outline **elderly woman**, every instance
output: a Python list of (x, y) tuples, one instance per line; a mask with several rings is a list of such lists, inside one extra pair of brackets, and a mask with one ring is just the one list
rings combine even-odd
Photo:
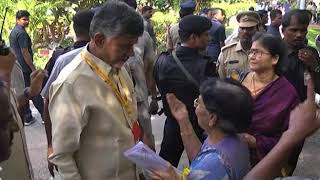
[(17, 125), (13, 119), (13, 116), (9, 100), (9, 90), (5, 87), (3, 82), (1, 80), (0, 82), (0, 109), (2, 110), (0, 118), (0, 162), (4, 161), (8, 159), (11, 153), (10, 147), (12, 143), (13, 137), (13, 133), (17, 131), (18, 129)]
[(299, 97), (294, 87), (289, 83), (285, 77), (283, 77), (279, 69), (280, 63), (286, 53), (285, 51), (286, 47), (281, 39), (269, 34), (256, 34), (253, 38), (253, 43), (249, 55), (249, 64), (251, 72), (244, 74), (241, 80), (243, 85), (249, 89), (254, 100), (254, 110), (252, 122), (247, 133), (243, 135), (244, 139), (248, 144), (250, 148), (250, 154), (251, 164), (254, 165), (259, 161), (275, 146), (282, 134), (288, 127), (288, 122), (290, 113), (299, 102)]
[[(250, 125), (253, 108), (253, 101), (249, 91), (239, 83), (232, 80), (223, 80), (212, 78), (203, 82), (200, 88), (200, 96), (195, 100), (196, 112), (198, 119), (198, 123), (204, 130), (208, 136), (202, 145), (195, 133), (189, 120), (188, 113), (185, 105), (172, 94), (168, 94), (167, 98), (172, 114), (178, 122), (181, 132), (181, 136), (188, 156), (191, 161), (190, 172), (186, 179), (193, 179), (214, 180), (218, 180), (226, 178), (235, 180), (243, 178), (249, 169), (249, 154), (247, 145), (238, 138), (237, 133), (245, 132)], [(155, 172), (153, 179), (180, 179), (173, 170), (166, 172)]]

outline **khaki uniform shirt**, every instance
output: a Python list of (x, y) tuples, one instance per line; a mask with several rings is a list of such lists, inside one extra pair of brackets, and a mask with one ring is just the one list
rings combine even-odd
[(11, 105), (13, 112), (13, 118), (16, 122), (18, 124), (19, 130), (20, 131), (15, 132), (14, 135), (13, 144), (11, 147), (11, 154), (8, 160), (1, 162), (0, 165), (3, 169), (0, 173), (0, 179), (3, 178), (3, 180), (31, 180), (33, 179), (33, 175), (32, 168), (29, 157), (24, 128), (22, 121), (17, 109), (17, 103), (14, 92), (13, 93), (14, 89), (12, 89), (10, 93), (10, 99)]
[(229, 36), (228, 37), (225, 41), (225, 46), (235, 43), (239, 41), (238, 32), (238, 31), (239, 30), (235, 31)]
[(234, 79), (238, 79), (241, 73), (245, 72), (249, 70), (248, 57), (248, 52), (244, 51), (242, 47), (240, 41), (237, 42), (226, 46), (222, 48), (221, 52), (218, 58), (218, 62), (217, 67), (218, 65), (218, 71), (220, 78), (233, 77)]
[[(136, 166), (125, 158), (123, 153), (135, 144), (131, 129), (133, 121), (137, 119), (137, 113), (136, 100), (134, 94), (133, 84), (126, 70), (122, 68), (117, 72), (107, 64), (89, 52), (86, 45), (83, 51), (90, 58), (111, 78), (116, 82), (122, 82), (117, 84), (122, 94), (125, 94), (133, 110), (130, 116), (118, 100), (111, 88), (85, 61), (80, 54), (62, 70), (56, 81), (54, 81), (50, 89), (49, 95), (50, 99), (49, 107), (49, 111), (52, 123), (52, 132), (53, 154), (49, 157), (51, 162), (58, 166), (62, 180), (133, 180), (137, 179)], [(119, 79), (117, 80), (114, 74), (118, 74)]]
[(167, 50), (175, 50), (177, 46), (177, 44), (181, 42), (178, 31), (179, 29), (179, 24), (174, 24), (176, 25), (171, 26), (168, 31), (167, 36), (167, 41), (166, 46)]

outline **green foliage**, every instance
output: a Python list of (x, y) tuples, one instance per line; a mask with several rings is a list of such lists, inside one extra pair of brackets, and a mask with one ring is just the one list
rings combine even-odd
[(33, 58), (33, 62), (38, 70), (39, 68), (44, 69), (45, 66), (48, 60), (48, 58), (46, 57), (41, 57), (38, 53), (34, 53)]
[[(165, 50), (166, 40), (167, 28), (171, 25), (176, 24), (179, 18), (179, 14), (177, 10), (169, 10), (167, 11), (159, 11), (155, 12), (152, 18), (153, 23), (155, 32), (157, 36), (157, 40), (158, 50), (160, 52)], [(252, 0), (248, 0), (248, 1), (237, 3), (232, 3), (232, 1), (230, 5), (230, 1), (218, 3), (213, 1), (209, 7), (218, 7), (223, 8), (226, 12), (227, 18), (229, 18), (235, 15), (240, 11), (244, 11), (248, 10), (250, 6), (254, 6), (255, 4), (256, 3)], [(227, 29), (232, 29), (236, 26), (238, 25), (236, 24), (229, 24), (227, 23)], [(228, 26), (232, 26), (230, 28)]]
[(152, 20), (154, 26), (154, 30), (156, 34), (157, 38), (157, 41), (158, 51), (161, 51), (160, 52), (165, 50), (166, 41), (166, 37), (167, 31), (170, 25), (177, 23), (178, 19), (179, 16), (177, 11), (169, 10), (171, 11), (169, 11), (165, 13), (159, 11), (154, 13)]
[(307, 33), (308, 45), (309, 45), (316, 48), (315, 41), (316, 36), (319, 34), (320, 34), (320, 28), (316, 28), (312, 27), (313, 28), (308, 28), (308, 35)]
[[(0, 10), (1, 24), (2, 22), (5, 8), (9, 7), (4, 28), (4, 31), (2, 37), (9, 45), (9, 35), (12, 29), (14, 28), (16, 19), (15, 18), (16, 11), (26, 9), (30, 14), (30, 23), (27, 31), (30, 36), (32, 40), (34, 52), (41, 48), (49, 48), (53, 49), (59, 45), (66, 46), (71, 44), (72, 40), (66, 38), (70, 31), (70, 29), (72, 18), (76, 11), (81, 9), (90, 8), (96, 6), (105, 2), (107, 0), (0, 0)], [(35, 65), (42, 67), (46, 62), (46, 58), (40, 58), (37, 53), (34, 55)]]
[(226, 16), (229, 17), (236, 15), (238, 12), (243, 11), (247, 11), (251, 5), (252, 6), (255, 7), (255, 2), (252, 0), (248, 0), (248, 1), (236, 3), (225, 2), (217, 3), (211, 3), (211, 7), (218, 7), (224, 9), (226, 13)]

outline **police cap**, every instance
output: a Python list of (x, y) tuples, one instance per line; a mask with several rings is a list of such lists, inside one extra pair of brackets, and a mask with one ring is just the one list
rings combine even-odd
[(184, 32), (195, 33), (199, 34), (209, 30), (211, 28), (212, 24), (210, 20), (205, 17), (194, 15), (189, 15), (182, 18), (179, 24), (179, 29)]
[(194, 9), (196, 6), (195, 2), (192, 0), (187, 0), (183, 2), (181, 2), (180, 7), (182, 9)]
[(238, 14), (236, 18), (239, 24), (239, 27), (250, 27), (257, 26), (261, 20), (259, 15), (255, 12), (251, 11), (244, 11), (246, 12), (242, 12)]

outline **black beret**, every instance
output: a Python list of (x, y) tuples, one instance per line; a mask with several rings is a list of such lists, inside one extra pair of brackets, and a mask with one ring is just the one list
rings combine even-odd
[(211, 28), (212, 24), (210, 20), (205, 17), (194, 15), (189, 15), (182, 18), (179, 24), (179, 29), (184, 32), (195, 33), (202, 33), (209, 30)]

